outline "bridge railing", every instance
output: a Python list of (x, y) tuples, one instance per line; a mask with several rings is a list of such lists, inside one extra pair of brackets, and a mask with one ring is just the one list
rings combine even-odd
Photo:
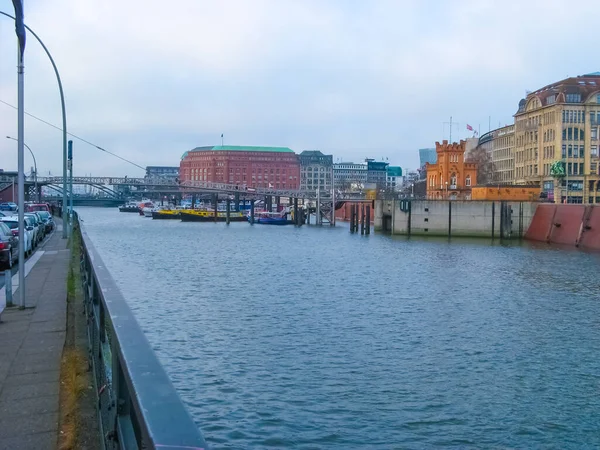
[(206, 445), (202, 435), (179, 397), (108, 270), (93, 245), (83, 225), (76, 218), (81, 233), (80, 260), (83, 283), (85, 310), (87, 314), (89, 349), (98, 396), (99, 416), (104, 449), (137, 449), (205, 449)]

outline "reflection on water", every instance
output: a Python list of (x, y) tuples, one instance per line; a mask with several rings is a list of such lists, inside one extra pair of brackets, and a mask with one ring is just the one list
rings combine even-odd
[(375, 235), (364, 237), (349, 234), (346, 226), (333, 228), (251, 226), (244, 223), (223, 224), (156, 221), (112, 210), (80, 208), (88, 232), (130, 304), (180, 394), (213, 448), (372, 449), (450, 447), (483, 448), (575, 448), (600, 446), (599, 418), (600, 351), (599, 255), (575, 251), (563, 251), (543, 245), (493, 245), (483, 240), (412, 239)]

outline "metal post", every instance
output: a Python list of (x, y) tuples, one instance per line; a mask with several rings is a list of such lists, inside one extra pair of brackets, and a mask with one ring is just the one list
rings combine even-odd
[(8, 307), (12, 307), (13, 305), (12, 286), (12, 273), (10, 269), (8, 269), (4, 271), (5, 283), (5, 288), (6, 306)]
[[(52, 65), (57, 79), (61, 101), (62, 119), (63, 125), (62, 127), (63, 141), (63, 211), (62, 215), (63, 221), (63, 238), (67, 238), (67, 231), (65, 225), (67, 221), (66, 203), (67, 199), (67, 188), (66, 184), (67, 180), (67, 131), (66, 112), (63, 88), (59, 73), (55, 63), (49, 51), (43, 42), (35, 32), (25, 24), (24, 26), (36, 39), (42, 47), (47, 55)], [(0, 14), (15, 20), (15, 17), (0, 11)]]
[(336, 210), (335, 205), (336, 207), (335, 194), (335, 189), (333, 183), (333, 168), (332, 170), (332, 214), (330, 224), (330, 226), (335, 226), (336, 222), (335, 212)]
[(69, 139), (68, 144), (68, 157), (69, 179), (69, 229), (68, 236), (71, 237), (73, 229), (73, 216), (74, 218), (73, 211), (73, 162), (72, 157), (73, 141)]
[(18, 220), (19, 246), (18, 250), (19, 294), (19, 308), (25, 308), (25, 286), (24, 265), (25, 255), (24, 248), (25, 244), (24, 213), (24, 197), (25, 193), (24, 186), (25, 179), (24, 178), (24, 68), (23, 53), (19, 46), (18, 55), (18, 149), (18, 187)]

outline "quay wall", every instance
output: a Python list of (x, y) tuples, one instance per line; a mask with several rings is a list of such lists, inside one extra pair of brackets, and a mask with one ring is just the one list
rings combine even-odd
[(530, 227), (525, 235), (526, 239), (544, 242), (575, 246), (593, 250), (600, 250), (600, 205), (560, 204), (539, 204)]
[(496, 238), (511, 238), (522, 237), (528, 229), (533, 217), (537, 206), (537, 202), (501, 201), (461, 201), (453, 200), (449, 201), (431, 200), (376, 200), (374, 230), (398, 235), (483, 237)]

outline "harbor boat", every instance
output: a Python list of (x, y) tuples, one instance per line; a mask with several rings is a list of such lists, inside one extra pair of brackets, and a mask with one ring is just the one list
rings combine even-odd
[(155, 219), (171, 219), (171, 220), (175, 219), (179, 220), (181, 218), (180, 215), (181, 209), (160, 209), (158, 210), (152, 211), (152, 218)]
[(149, 218), (153, 217), (153, 212), (157, 210), (156, 209), (152, 207), (145, 207), (141, 209), (144, 216)]
[[(258, 224), (277, 225), (285, 225), (294, 224), (294, 221), (289, 218), (290, 213), (284, 211), (280, 212), (272, 212), (264, 211), (256, 213), (254, 218), (254, 222)], [(252, 216), (248, 215), (248, 221), (251, 221), (251, 217)]]
[[(214, 211), (204, 210), (180, 210), (180, 217), (183, 222), (226, 222), (226, 212), (217, 211), (217, 215), (215, 220), (215, 215)], [(230, 214), (230, 222), (235, 222), (246, 221), (246, 218), (243, 213), (239, 212), (232, 211)]]
[(138, 203), (134, 202), (129, 202), (124, 205), (119, 206), (118, 208), (120, 212), (140, 213), (139, 212), (139, 208)]
[(147, 216), (144, 211), (147, 208), (151, 210), (155, 208), (155, 205), (150, 201), (141, 201), (143, 202), (138, 205), (139, 210), (139, 214), (142, 216), (151, 217), (151, 214)]

